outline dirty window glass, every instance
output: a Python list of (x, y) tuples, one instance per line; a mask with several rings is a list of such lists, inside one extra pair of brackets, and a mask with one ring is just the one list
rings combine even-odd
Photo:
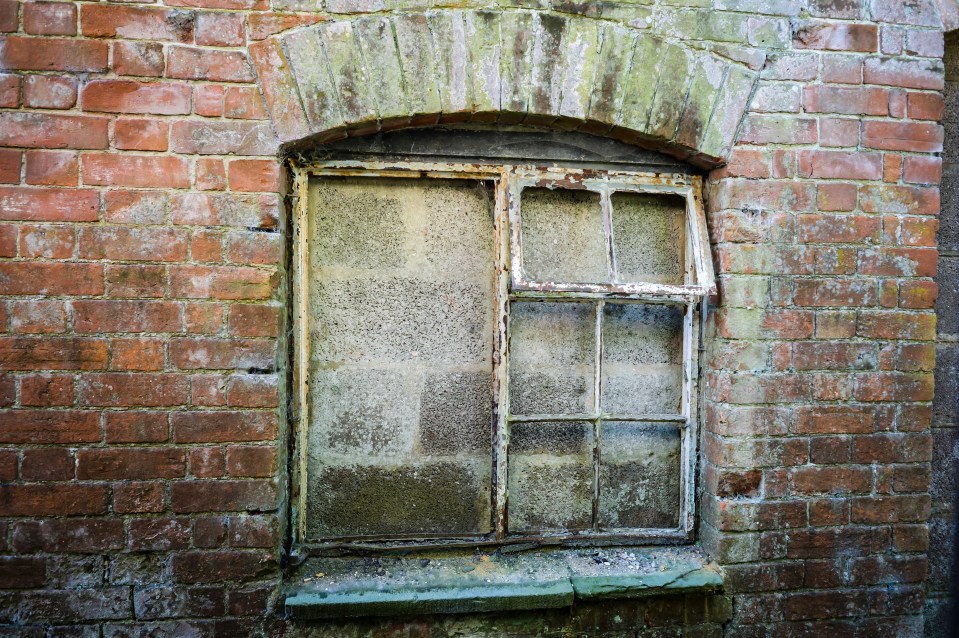
[(445, 539), (501, 543), (557, 539), (614, 538), (646, 542), (689, 538), (692, 528), (700, 303), (714, 289), (696, 180), (593, 171), (586, 177), (556, 180), (556, 168), (541, 175), (531, 168), (469, 166), (403, 170), (390, 163), (384, 170), (330, 167), (302, 171), (294, 234), (294, 378), (300, 472), (295, 480), (294, 530), (301, 543), (427, 543)]

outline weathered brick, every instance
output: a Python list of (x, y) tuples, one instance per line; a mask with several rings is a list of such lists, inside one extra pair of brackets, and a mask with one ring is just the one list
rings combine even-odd
[(25, 443), (40, 444), (97, 442), (100, 438), (99, 414), (91, 411), (59, 410), (2, 410), (0, 414), (0, 443)]
[(156, 301), (131, 301), (85, 300), (73, 302), (74, 320), (74, 329), (81, 333), (148, 332), (179, 332), (182, 327), (182, 306), (176, 302)]
[(77, 477), (82, 480), (175, 478), (184, 476), (186, 468), (186, 452), (181, 449), (159, 448), (139, 448), (135, 449), (124, 449), (102, 450), (97, 449), (81, 450), (77, 452)]
[(127, 153), (122, 154), (85, 154), (82, 159), (84, 183), (94, 185), (165, 188), (188, 188), (191, 182), (189, 161), (175, 156), (134, 155)]
[(90, 4), (82, 6), (80, 20), (82, 32), (85, 36), (99, 38), (113, 38), (118, 37), (128, 39), (161, 40), (179, 42), (192, 42), (194, 34), (194, 16), (191, 12), (145, 7), (131, 7)]
[(190, 100), (191, 92), (189, 87), (173, 83), (146, 83), (129, 80), (95, 80), (84, 85), (80, 93), (81, 106), (83, 110), (97, 112), (167, 115), (186, 114), (190, 113)]
[(33, 74), (25, 77), (23, 84), (23, 100), (24, 106), (46, 109), (70, 109), (76, 104), (78, 93), (78, 82), (73, 78), (68, 76), (40, 75)]
[[(61, 221), (66, 222), (97, 221), (100, 203), (98, 192), (88, 189), (63, 189), (29, 188), (18, 186), (0, 186), (0, 219), (5, 220), (36, 221)], [(38, 177), (37, 172), (33, 172), (34, 177)]]
[(101, 72), (107, 69), (108, 52), (106, 43), (89, 40), (54, 38), (41, 39), (18, 36), (6, 36), (0, 48), (0, 67), (11, 70), (67, 71), (78, 72)]
[(227, 511), (269, 511), (276, 507), (276, 488), (272, 482), (263, 480), (227, 480), (213, 481), (196, 480), (173, 482), (171, 489), (172, 507), (174, 511), (183, 513)]
[(56, 484), (32, 484), (23, 483), (11, 485), (0, 485), (0, 516), (67, 516), (101, 514), (106, 513), (107, 497), (107, 490), (103, 485)]
[(90, 116), (78, 116), (28, 112), (2, 112), (0, 116), (0, 145), (39, 148), (105, 149), (108, 145), (107, 122), (105, 118)]
[(178, 443), (199, 443), (265, 441), (273, 439), (276, 435), (277, 421), (275, 414), (264, 412), (210, 411), (212, 412), (177, 412), (173, 414), (173, 431), (174, 441)]
[(90, 374), (82, 376), (78, 383), (78, 396), (81, 405), (106, 407), (113, 406), (131, 407), (136, 406), (172, 406), (185, 404), (187, 397), (187, 381), (182, 376), (174, 374), (130, 373), (117, 373)]
[(234, 51), (224, 51), (216, 49), (205, 49), (189, 47), (175, 46), (169, 49), (167, 63), (166, 76), (172, 78), (195, 80), (204, 80), (224, 82), (238, 82), (249, 83), (255, 80), (245, 53)]

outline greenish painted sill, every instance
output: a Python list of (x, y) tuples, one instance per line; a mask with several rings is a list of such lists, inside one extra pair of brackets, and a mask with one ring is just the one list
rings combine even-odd
[(494, 612), (571, 607), (575, 602), (635, 598), (692, 591), (703, 592), (720, 591), (724, 585), (721, 571), (698, 547), (569, 549), (512, 554), (475, 554), (454, 556), (312, 558), (301, 566), (297, 580), (290, 583), (285, 601), (286, 615), (293, 620)]

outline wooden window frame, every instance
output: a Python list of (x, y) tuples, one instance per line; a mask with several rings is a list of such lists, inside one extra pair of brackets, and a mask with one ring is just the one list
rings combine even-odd
[[(331, 161), (304, 163), (291, 160), (293, 213), (292, 218), (292, 377), (291, 426), (292, 430), (291, 527), (294, 552), (306, 554), (334, 549), (383, 550), (422, 547), (469, 547), (532, 543), (554, 545), (662, 544), (692, 541), (695, 523), (695, 485), (699, 412), (699, 361), (702, 321), (708, 297), (716, 291), (702, 200), (702, 179), (697, 175), (548, 167), (508, 164), (477, 164), (429, 162)], [(494, 254), (496, 313), (493, 365), (493, 398), (495, 429), (493, 437), (492, 533), (485, 535), (449, 538), (367, 537), (308, 540), (306, 535), (308, 418), (311, 399), (309, 389), (309, 277), (308, 192), (310, 179), (324, 177), (471, 179), (491, 182), (494, 186)], [(679, 415), (636, 415), (648, 421), (676, 423), (681, 435), (680, 515), (677, 528), (621, 530), (611, 533), (593, 530), (583, 533), (547, 534), (535, 536), (509, 534), (507, 527), (507, 468), (510, 422), (553, 420), (586, 420), (594, 423), (594, 449), (599, 446), (598, 423), (602, 420), (616, 420), (616, 415), (601, 415), (598, 411), (599, 394), (595, 392), (595, 414), (510, 417), (508, 413), (509, 309), (511, 301), (571, 301), (595, 303), (597, 309), (596, 336), (597, 356), (601, 356), (601, 325), (604, 303), (635, 303), (683, 305), (683, 389)], [(638, 282), (608, 283), (541, 282), (524, 279), (522, 266), (521, 191), (528, 187), (595, 191), (602, 195), (604, 224), (609, 224), (609, 198), (614, 191), (678, 195), (686, 201), (687, 267), (683, 285)], [(611, 246), (610, 233), (606, 230), (607, 246)], [(595, 365), (596, 384), (601, 372)]]

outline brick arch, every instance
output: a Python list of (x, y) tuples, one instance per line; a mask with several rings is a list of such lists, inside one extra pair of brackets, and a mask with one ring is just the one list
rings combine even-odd
[(578, 129), (661, 150), (707, 168), (724, 163), (733, 145), (758, 74), (736, 62), (628, 27), (589, 18), (531, 11), (496, 12), (449, 10), (332, 21), (287, 32), (252, 45), (249, 50), (278, 135), (282, 142), (318, 141), (399, 128), (466, 121)]

